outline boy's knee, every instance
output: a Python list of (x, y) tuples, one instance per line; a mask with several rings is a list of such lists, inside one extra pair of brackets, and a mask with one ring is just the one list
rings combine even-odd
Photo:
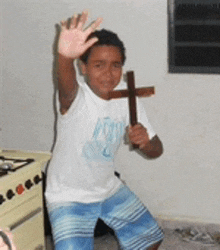
[(148, 250), (157, 250), (161, 244), (162, 243), (162, 239), (161, 241), (155, 244), (149, 248), (145, 249)]

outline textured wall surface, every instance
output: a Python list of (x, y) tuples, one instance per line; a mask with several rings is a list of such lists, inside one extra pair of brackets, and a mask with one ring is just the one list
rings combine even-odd
[(21, 0), (15, 1), (7, 0), (1, 0), (2, 15), (1, 24), (1, 43), (2, 49), (0, 79), (0, 147), (36, 150), (50, 150), (53, 144), (54, 132), (54, 117), (53, 96), (54, 92), (53, 69), (53, 45), (56, 34), (56, 24), (61, 20), (87, 8), (92, 18), (103, 16), (104, 20), (102, 27), (116, 31), (124, 41), (127, 48), (127, 55), (128, 59), (124, 70), (134, 70), (138, 87), (155, 85), (156, 89), (156, 97), (145, 99), (144, 103), (150, 120), (154, 128), (163, 142), (165, 150), (163, 156), (156, 160), (146, 160), (134, 152), (129, 152), (126, 146), (121, 147), (117, 160), (117, 166), (123, 178), (148, 206), (152, 213), (163, 217), (182, 218), (203, 221), (220, 223), (220, 200), (219, 196), (220, 184), (220, 156), (219, 152), (220, 140), (219, 132), (220, 124), (220, 97), (220, 75), (168, 74), (167, 69), (167, 1), (155, 0), (107, 0), (103, 1), (99, 0), (90, 1), (50, 0)]

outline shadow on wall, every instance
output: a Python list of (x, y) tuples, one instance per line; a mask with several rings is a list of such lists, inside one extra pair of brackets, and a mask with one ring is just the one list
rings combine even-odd
[(57, 23), (55, 26), (55, 36), (53, 46), (53, 57), (52, 72), (53, 88), (54, 86), (53, 97), (53, 107), (55, 119), (54, 126), (54, 136), (53, 143), (51, 148), (51, 152), (53, 149), (56, 141), (57, 133), (56, 125), (57, 121), (57, 110), (56, 95), (58, 88), (58, 78), (57, 74), (58, 62), (58, 49), (57, 51), (58, 45), (58, 41), (61, 29), (61, 28)]

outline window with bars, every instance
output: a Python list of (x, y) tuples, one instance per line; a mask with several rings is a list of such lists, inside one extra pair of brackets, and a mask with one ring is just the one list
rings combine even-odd
[(169, 0), (168, 5), (169, 25), (168, 23), (169, 31), (168, 39), (169, 37), (169, 73), (220, 73), (220, 4), (219, 0)]

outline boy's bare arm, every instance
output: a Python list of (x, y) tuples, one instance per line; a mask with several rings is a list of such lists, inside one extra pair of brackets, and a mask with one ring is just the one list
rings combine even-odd
[(140, 149), (142, 153), (143, 153), (149, 158), (156, 158), (162, 155), (163, 151), (163, 147), (162, 143), (157, 135), (155, 135), (149, 142), (146, 146)]
[(141, 123), (129, 128), (128, 133), (130, 142), (139, 146), (139, 150), (145, 155), (149, 158), (156, 158), (160, 156), (163, 152), (163, 147), (162, 143), (157, 135), (156, 135), (150, 140), (148, 135), (147, 130)]
[(88, 18), (88, 14), (85, 10), (80, 16), (76, 15), (72, 18), (68, 28), (68, 21), (61, 21), (61, 31), (58, 43), (58, 69), (57, 73), (58, 77), (59, 99), (60, 103), (60, 110), (62, 114), (66, 113), (71, 104), (74, 100), (76, 96), (78, 89), (78, 83), (76, 77), (76, 72), (74, 66), (74, 60), (78, 59), (83, 53), (97, 41), (97, 38), (93, 38), (87, 41), (88, 36), (101, 24), (102, 20), (103, 19), (99, 18), (94, 22), (84, 31), (83, 28)]
[(77, 93), (78, 88), (78, 84), (76, 78), (76, 74), (73, 63), (73, 59), (70, 59), (65, 57), (61, 54), (59, 54), (58, 63), (58, 73), (57, 71), (58, 79), (59, 98), (60, 104), (60, 110), (61, 114), (65, 114), (73, 101)]

